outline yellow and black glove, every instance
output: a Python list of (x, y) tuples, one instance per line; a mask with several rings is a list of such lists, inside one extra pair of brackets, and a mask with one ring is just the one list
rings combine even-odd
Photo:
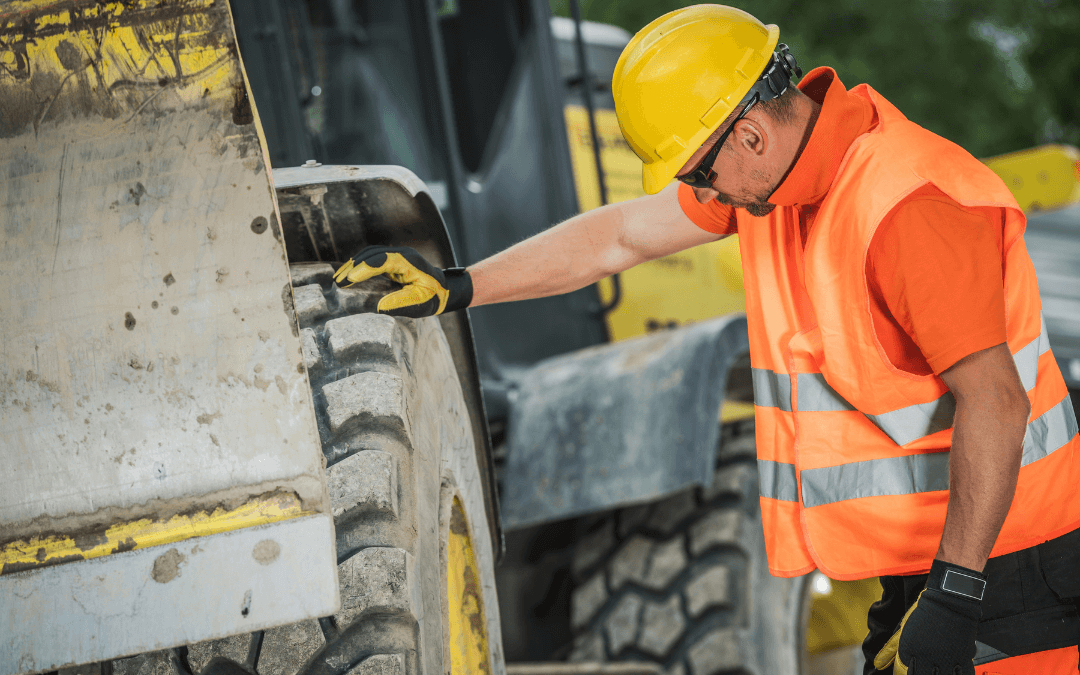
[(893, 675), (974, 675), (974, 658), (977, 627), (981, 614), (981, 601), (986, 582), (984, 574), (935, 559), (929, 573), (926, 586), (904, 617), (899, 628), (874, 658), (874, 667), (879, 670), (886, 670), (891, 662)]
[(347, 287), (379, 275), (384, 275), (405, 287), (381, 298), (377, 306), (378, 312), (394, 316), (417, 318), (432, 316), (465, 308), (471, 303), (473, 292), (471, 276), (464, 268), (439, 269), (427, 262), (414, 248), (406, 247), (368, 246), (346, 262), (335, 272), (334, 279), (338, 284)]

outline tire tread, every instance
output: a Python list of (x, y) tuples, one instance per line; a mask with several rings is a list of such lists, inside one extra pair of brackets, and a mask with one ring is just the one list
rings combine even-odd
[[(577, 583), (571, 601), (574, 646), (568, 658), (572, 661), (652, 661), (668, 672), (692, 675), (727, 673), (766, 674), (760, 650), (785, 646), (747, 646), (761, 617), (775, 614), (748, 605), (764, 594), (748, 590), (751, 583), (762, 583), (761, 570), (766, 569), (757, 494), (757, 473), (753, 421), (725, 425), (715, 478), (709, 488), (694, 488), (653, 503), (624, 508), (594, 523), (577, 545), (572, 566)], [(790, 581), (775, 580), (782, 592)]]
[[(378, 300), (391, 286), (389, 281), (374, 278), (359, 289), (340, 289), (332, 282), (333, 267), (325, 263), (290, 264), (293, 290), (292, 307), (300, 327), (302, 361), (308, 374), (327, 470), (336, 532), (342, 608), (335, 616), (278, 627), (265, 632), (258, 675), (408, 675), (421, 672), (419, 613), (413, 600), (422, 596), (411, 563), (421, 523), (411, 497), (420, 478), (416, 476), (407, 385), (414, 378), (409, 353), (417, 344), (416, 320), (395, 318), (373, 313)], [(195, 674), (215, 656), (242, 662), (251, 636), (239, 635), (190, 646)], [(185, 675), (167, 650), (115, 661), (117, 672), (126, 675)]]

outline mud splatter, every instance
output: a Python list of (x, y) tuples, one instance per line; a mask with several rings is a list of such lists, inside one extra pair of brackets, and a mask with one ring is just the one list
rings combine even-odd
[(101, 545), (108, 543), (108, 539), (104, 532), (98, 531), (91, 531), (77, 534), (73, 537), (75, 546), (82, 551), (86, 551)]
[(266, 539), (257, 543), (253, 550), (252, 555), (257, 562), (262, 565), (269, 565), (279, 558), (281, 550), (280, 546), (275, 540)]
[(137, 542), (132, 537), (128, 537), (122, 541), (118, 542), (112, 551), (112, 553), (119, 553), (134, 550), (137, 546)]
[(250, 124), (254, 121), (254, 117), (250, 103), (247, 90), (243, 82), (236, 82), (234, 93), (234, 104), (232, 114), (234, 124), (241, 126)]
[(146, 190), (144, 186), (141, 182), (136, 182), (135, 186), (129, 189), (129, 196), (136, 206), (140, 206), (142, 197), (146, 195)]
[(171, 581), (180, 575), (180, 565), (185, 561), (185, 557), (175, 548), (171, 548), (165, 553), (157, 557), (154, 563), (151, 574), (151, 578), (156, 582), (164, 584)]

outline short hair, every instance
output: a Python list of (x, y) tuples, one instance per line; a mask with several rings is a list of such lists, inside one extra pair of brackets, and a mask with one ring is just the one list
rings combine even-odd
[[(774, 120), (783, 124), (787, 124), (793, 122), (795, 118), (796, 99), (805, 95), (791, 83), (781, 96), (758, 103), (755, 108), (761, 110)], [(710, 136), (706, 142), (715, 140), (734, 120), (742, 109), (742, 106), (737, 106), (724, 121)]]
[(759, 103), (758, 106), (776, 121), (787, 124), (795, 120), (795, 99), (805, 95), (793, 84), (789, 84), (788, 88), (781, 96)]

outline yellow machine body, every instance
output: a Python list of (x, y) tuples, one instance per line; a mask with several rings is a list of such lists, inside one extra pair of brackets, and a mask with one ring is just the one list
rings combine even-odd
[(983, 160), (1003, 180), (1013, 193), (1022, 209), (1030, 212), (1060, 208), (1080, 201), (1080, 149), (1069, 145), (1049, 144), (993, 157)]

